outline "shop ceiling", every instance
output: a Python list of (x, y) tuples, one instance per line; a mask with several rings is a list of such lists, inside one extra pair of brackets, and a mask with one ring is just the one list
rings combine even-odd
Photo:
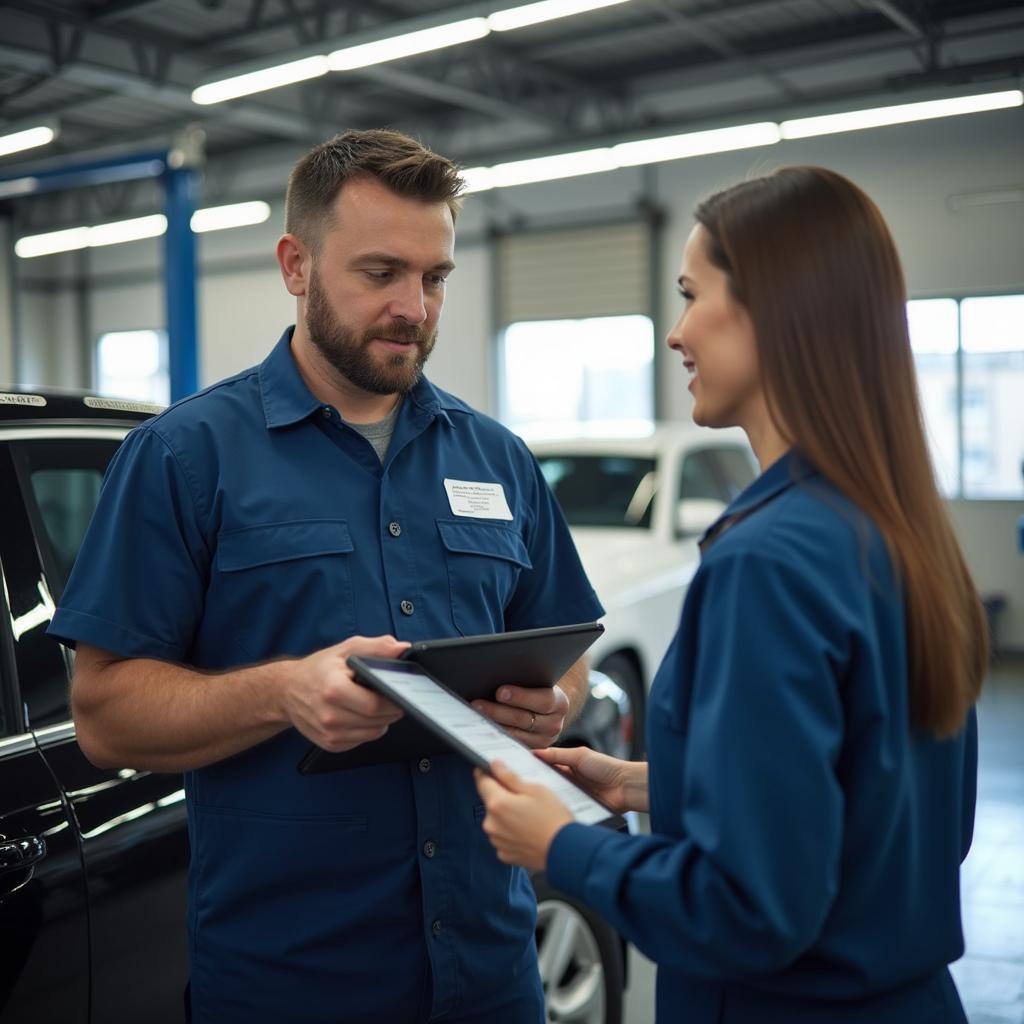
[[(344, 128), (387, 125), (406, 130), (469, 166), (600, 143), (604, 140), (733, 124), (830, 107), (845, 110), (868, 98), (895, 102), (1018, 81), (1024, 73), (1024, 5), (1018, 0), (633, 0), (389, 62), (341, 72), (205, 107), (191, 98), (195, 87), (232, 74), (331, 52), (357, 41), (389, 36), (519, 3), (453, 3), (436, 0), (113, 0), (109, 2), (15, 0), (0, 4), (0, 135), (44, 121), (58, 125), (59, 135), (46, 148), (0, 158), (0, 176), (169, 147), (188, 130), (204, 137), (207, 202), (253, 199), (259, 168), (269, 172), (266, 188), (280, 190), (287, 168), (306, 147)], [(125, 183), (17, 204), (22, 226), (40, 227), (146, 207), (146, 183)], [(99, 209), (67, 209), (67, 203)]]

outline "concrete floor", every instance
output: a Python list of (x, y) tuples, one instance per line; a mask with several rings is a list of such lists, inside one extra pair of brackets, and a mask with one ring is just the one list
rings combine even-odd
[[(971, 1024), (1024, 1024), (1024, 659), (1005, 660), (993, 669), (979, 705), (979, 793), (974, 841), (962, 871), (962, 894), (966, 955), (951, 968)], [(630, 983), (626, 1000), (625, 1024), (652, 1024), (654, 1017), (654, 965), (633, 948), (630, 952)]]

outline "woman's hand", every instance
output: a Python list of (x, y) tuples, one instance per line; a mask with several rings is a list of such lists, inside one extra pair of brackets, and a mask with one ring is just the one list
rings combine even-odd
[(573, 820), (571, 813), (553, 792), (543, 785), (525, 782), (499, 760), (491, 764), (491, 775), (477, 768), (474, 774), (478, 791), (487, 809), (482, 828), (497, 851), (499, 860), (534, 870), (544, 870), (549, 848), (558, 831)]
[(648, 812), (649, 807), (648, 782), (648, 766), (646, 762), (632, 762), (611, 757), (584, 747), (552, 748), (533, 752), (540, 758), (556, 768), (617, 813), (632, 811)]

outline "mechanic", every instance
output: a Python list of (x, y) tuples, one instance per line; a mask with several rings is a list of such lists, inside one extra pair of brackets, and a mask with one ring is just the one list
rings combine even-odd
[(647, 724), (649, 763), (627, 763), (583, 749), (541, 752), (619, 809), (650, 810), (652, 834), (632, 836), (577, 824), (553, 794), (502, 770), (478, 780), (487, 808), (485, 826), (504, 860), (546, 870), (549, 882), (590, 905), (658, 964), (657, 1020), (713, 1024), (966, 1024), (963, 1009), (947, 965), (963, 954), (958, 873), (973, 831), (977, 762), (976, 701), (988, 663), (984, 613), (936, 485), (921, 416), (905, 313), (905, 286), (895, 245), (875, 204), (847, 178), (818, 167), (790, 167), (727, 189), (699, 205), (679, 278), (685, 308), (667, 340), (690, 371), (694, 421), (712, 427), (744, 428), (763, 471), (703, 537), (701, 567), (690, 584), (678, 630), (652, 685)]
[[(297, 299), (297, 318), (262, 363), (188, 397), (131, 432), (110, 465), (98, 506), (49, 632), (77, 650), (71, 701), (80, 745), (96, 765), (185, 773), (191, 852), (188, 923), (191, 1020), (207, 1024), (278, 1021), (420, 1024), (427, 1021), (543, 1024), (544, 1009), (534, 941), (535, 901), (528, 875), (500, 863), (480, 828), (483, 812), (468, 764), (455, 753), (307, 777), (296, 769), (310, 741), (337, 752), (381, 736), (401, 712), (354, 681), (344, 660), (350, 654), (397, 657), (409, 641), (590, 621), (603, 614), (540, 469), (521, 439), (424, 378), (453, 265), (454, 229), (463, 183), (454, 164), (402, 134), (382, 131), (348, 131), (312, 149), (296, 165), (289, 179), (285, 228), (275, 250), (286, 289)], [(553, 689), (502, 688), (483, 710), (533, 747), (549, 745), (586, 698), (586, 669), (581, 659)]]

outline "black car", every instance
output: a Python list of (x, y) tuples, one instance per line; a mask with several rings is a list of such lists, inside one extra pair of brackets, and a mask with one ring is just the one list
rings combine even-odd
[[(88, 762), (78, 746), (67, 703), (72, 654), (44, 635), (95, 507), (104, 470), (127, 431), (157, 410), (141, 403), (81, 395), (0, 391), (0, 988), (0, 1023), (119, 1024), (181, 1022), (182, 993), (187, 977), (185, 919), (188, 846), (182, 777), (129, 769), (101, 770)], [(541, 875), (534, 879), (539, 904), (538, 947), (551, 1020), (616, 1024), (621, 1018), (625, 947), (617, 935), (594, 913), (550, 889)], [(589, 704), (563, 740), (619, 753), (624, 695), (609, 679), (593, 672)]]

